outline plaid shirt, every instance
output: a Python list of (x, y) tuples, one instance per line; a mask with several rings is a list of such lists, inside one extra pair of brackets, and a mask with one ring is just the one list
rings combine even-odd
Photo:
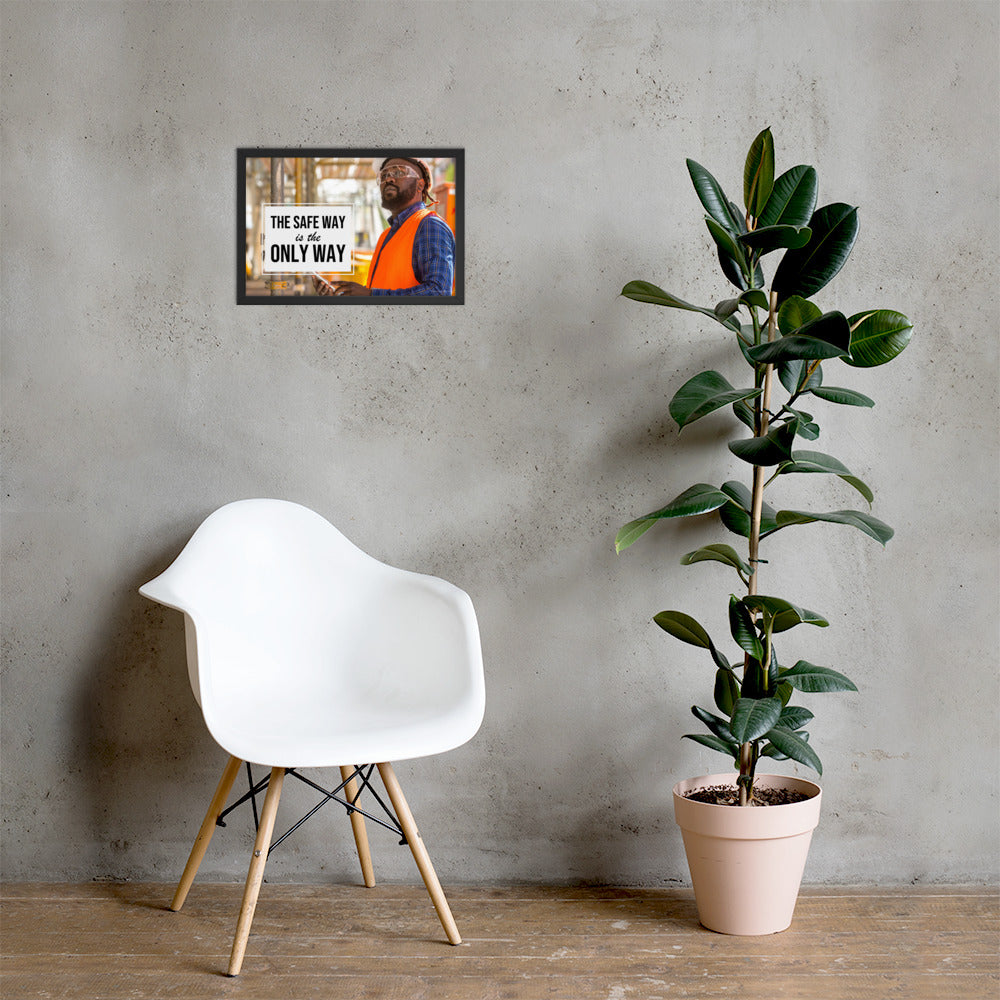
[[(411, 288), (397, 289), (371, 288), (368, 293), (374, 296), (383, 295), (452, 295), (455, 257), (455, 239), (448, 225), (437, 214), (430, 214), (421, 221), (414, 239), (412, 259), (413, 272), (419, 283)], [(422, 207), (423, 203), (419, 202), (390, 219), (390, 234), (387, 238), (386, 244), (391, 240), (403, 222)]]

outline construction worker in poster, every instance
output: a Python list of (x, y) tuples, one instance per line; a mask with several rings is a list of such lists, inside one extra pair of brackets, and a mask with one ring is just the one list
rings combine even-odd
[(390, 157), (383, 162), (377, 176), (383, 208), (390, 212), (389, 227), (379, 236), (369, 269), (367, 286), (353, 281), (334, 280), (328, 283), (314, 277), (313, 282), (316, 292), (321, 295), (352, 296), (450, 296), (453, 292), (455, 257), (455, 239), (448, 225), (434, 212), (430, 169), (423, 160), (407, 157)]

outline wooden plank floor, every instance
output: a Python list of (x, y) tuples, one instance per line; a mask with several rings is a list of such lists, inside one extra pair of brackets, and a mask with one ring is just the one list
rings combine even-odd
[(181, 913), (167, 910), (173, 886), (95, 883), (80, 885), (11, 884), (0, 889), (3, 971), (0, 994), (4, 999), (73, 998), (84, 1000), (145, 1000), (149, 998), (246, 998), (256, 1000), (639, 1000), (792, 998), (796, 1000), (996, 1000), (1000, 997), (998, 893), (983, 888), (857, 889), (803, 889), (791, 930), (764, 938), (730, 938), (700, 928), (690, 890), (526, 887), (446, 889), (465, 943), (448, 945), (423, 887), (264, 885), (241, 978), (224, 976), (242, 887), (196, 883)]

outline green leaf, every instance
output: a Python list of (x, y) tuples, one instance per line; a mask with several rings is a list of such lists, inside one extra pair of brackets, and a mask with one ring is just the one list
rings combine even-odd
[(700, 313), (713, 319), (729, 329), (739, 332), (740, 324), (734, 316), (720, 317), (713, 309), (697, 306), (678, 298), (649, 282), (641, 281), (630, 281), (623, 287), (621, 295), (630, 299), (676, 309)]
[[(724, 526), (730, 531), (744, 538), (750, 538), (751, 518), (749, 513), (734, 504), (730, 504), (720, 509), (720, 516)], [(775, 511), (771, 510), (772, 516)]]
[(800, 729), (811, 721), (814, 717), (813, 713), (803, 707), (797, 706), (784, 706), (781, 711), (777, 724), (782, 727), (793, 731)]
[(811, 375), (806, 377), (807, 372), (813, 367), (814, 362), (803, 359), (794, 360), (780, 363), (777, 367), (780, 381), (789, 392), (793, 394), (818, 388), (822, 385), (823, 373), (821, 365), (815, 365)]
[(735, 705), (730, 724), (730, 730), (734, 738), (740, 743), (751, 742), (764, 736), (778, 721), (782, 708), (781, 702), (773, 698), (754, 699), (742, 697)]
[(839, 477), (844, 481), (862, 495), (868, 502), (870, 506), (873, 501), (873, 493), (869, 486), (858, 478), (852, 475)]
[(793, 461), (778, 471), (793, 473), (827, 473), (841, 475), (850, 475), (849, 471), (838, 459), (820, 452), (801, 450), (795, 450), (792, 455)]
[(812, 361), (839, 357), (846, 359), (848, 355), (846, 350), (826, 340), (803, 335), (790, 335), (769, 343), (764, 343), (748, 349), (747, 354), (756, 364), (774, 364), (801, 359)]
[(792, 667), (780, 673), (780, 681), (788, 684), (801, 691), (809, 693), (822, 693), (842, 691), (857, 691), (856, 685), (844, 675), (830, 668), (819, 666), (800, 660)]
[(714, 643), (710, 643), (709, 649), (710, 653), (718, 668), (723, 669), (727, 671), (731, 669), (727, 659), (715, 646)]
[(772, 643), (770, 664), (766, 679), (762, 662), (750, 655), (745, 655), (743, 663), (743, 673), (740, 696), (753, 699), (774, 697), (776, 690), (776, 678), (779, 667), (775, 650)]
[(718, 252), (718, 258), (720, 266), (724, 274), (731, 283), (742, 291), (749, 289), (750, 285), (736, 261), (719, 249)]
[(735, 416), (753, 432), (755, 429), (755, 419), (753, 409), (744, 402), (737, 402), (733, 404), (733, 412)]
[(751, 509), (752, 505), (752, 496), (748, 487), (740, 481), (727, 481), (720, 489), (726, 496), (737, 504), (748, 513)]
[(739, 745), (734, 741), (727, 742), (717, 737), (704, 734), (683, 734), (682, 739), (689, 739), (715, 751), (725, 754), (732, 757), (737, 761), (739, 757)]
[(700, 483), (686, 489), (667, 505), (658, 511), (652, 513), (646, 516), (653, 519), (675, 517), (692, 516), (711, 512), (719, 507), (730, 498), (721, 490), (704, 483)]
[(779, 249), (800, 248), (807, 244), (811, 236), (811, 231), (808, 227), (786, 226), (771, 226), (757, 229), (739, 236), (737, 241), (743, 246), (747, 247), (762, 256)]
[[(752, 501), (749, 490), (741, 483), (734, 481), (729, 481), (720, 488), (731, 501), (720, 508), (720, 517), (725, 527), (732, 532), (745, 538), (749, 538), (751, 523), (750, 513)], [(762, 538), (777, 529), (774, 510), (766, 502), (762, 505), (761, 528), (760, 537)]]
[(808, 298), (827, 285), (840, 271), (850, 254), (857, 236), (858, 229), (857, 208), (838, 203), (819, 208), (808, 222), (813, 235), (804, 248), (788, 250), (779, 264), (772, 283), (772, 291), (778, 294), (779, 303), (796, 294)]
[(670, 415), (681, 428), (716, 410), (733, 403), (753, 398), (761, 394), (762, 389), (735, 389), (722, 375), (715, 371), (707, 371), (694, 376), (679, 389), (669, 404)]
[(792, 525), (800, 525), (818, 522), (838, 523), (855, 527), (884, 545), (894, 534), (893, 529), (883, 522), (866, 513), (850, 510), (841, 510), (824, 513), (812, 513), (800, 511), (779, 511), (776, 516), (776, 530)]
[(851, 343), (851, 330), (846, 317), (837, 310), (824, 314), (800, 327), (794, 332), (769, 343), (765, 343), (748, 349), (746, 353), (756, 363), (777, 363), (799, 359), (816, 360), (848, 356)]
[(631, 521), (621, 528), (617, 534), (615, 540), (616, 554), (619, 554), (631, 545), (657, 522), (655, 519), (647, 519), (642, 518)]
[(710, 233), (720, 252), (734, 261), (745, 279), (749, 273), (749, 263), (742, 247), (732, 233), (710, 216), (706, 216), (705, 221)]
[(788, 335), (809, 323), (820, 318), (822, 314), (821, 309), (810, 301), (799, 296), (792, 296), (782, 303), (777, 312), (778, 327), (782, 335)]
[(732, 595), (729, 604), (729, 618), (731, 634), (739, 646), (752, 657), (758, 661), (763, 658), (764, 650), (751, 614), (746, 605)]
[(686, 164), (698, 197), (706, 211), (713, 219), (735, 236), (739, 234), (743, 221), (732, 205), (719, 184), (710, 172), (693, 160), (687, 159)]
[[(808, 300), (794, 295), (781, 305), (777, 313), (778, 328), (784, 337), (790, 335), (812, 322), (821, 318), (822, 313), (818, 306)], [(805, 374), (811, 363), (802, 358), (780, 364), (778, 371), (782, 384), (791, 393), (802, 391)], [(808, 381), (808, 387), (822, 385), (822, 368), (817, 366)]]
[(742, 559), (733, 547), (725, 544), (712, 544), (687, 553), (681, 560), (681, 565), (689, 565), (703, 561), (715, 561), (731, 566), (747, 578), (753, 572), (749, 564)]
[(753, 330), (747, 331), (746, 327), (743, 327), (742, 335), (737, 340), (737, 344), (742, 355), (750, 368), (756, 369), (757, 365), (747, 354), (748, 350), (754, 346), (754, 341), (747, 336), (748, 331), (752, 335)]
[(691, 516), (711, 512), (729, 501), (727, 494), (707, 484), (695, 484), (677, 497), (663, 508), (630, 522), (621, 528), (616, 537), (616, 552), (619, 553), (630, 546), (660, 519), (676, 517)]
[(836, 475), (859, 492), (870, 504), (873, 500), (873, 493), (865, 483), (855, 476), (838, 460), (831, 456), (816, 451), (797, 450), (792, 453), (792, 461), (782, 466), (777, 471), (782, 474), (795, 473), (823, 473)]
[(758, 219), (758, 226), (791, 225), (803, 226), (807, 224), (814, 213), (818, 191), (818, 179), (816, 171), (812, 166), (798, 165), (787, 171), (775, 180), (771, 194), (765, 207)]
[[(719, 264), (724, 274), (742, 293), (757, 291), (763, 296), (764, 274), (758, 261), (751, 276), (748, 270), (748, 263), (740, 247), (736, 256), (717, 244)], [(729, 219), (732, 227), (731, 232), (734, 238), (748, 231), (741, 211), (730, 201), (729, 206)], [(723, 224), (723, 228), (730, 229), (728, 225)], [(727, 247), (728, 241), (724, 241)]]
[(850, 355), (844, 362), (854, 367), (869, 368), (889, 362), (905, 349), (912, 335), (912, 325), (903, 314), (889, 310), (878, 310), (873, 312), (856, 314), (848, 320), (853, 331)]
[(796, 430), (796, 420), (788, 423), (782, 423), (768, 431), (766, 435), (735, 441), (728, 444), (729, 450), (740, 459), (754, 465), (767, 466), (777, 465), (792, 458), (791, 448), (794, 441)]
[(716, 673), (714, 692), (715, 705), (727, 716), (731, 716), (735, 705), (740, 696), (740, 686), (732, 670), (719, 668)]
[[(822, 627), (828, 626), (829, 622), (817, 613), (793, 604), (783, 599), (775, 597), (762, 595), (749, 595), (742, 599), (742, 603), (751, 611), (760, 611), (768, 619), (777, 620), (780, 616), (794, 624), (810, 624)], [(780, 632), (786, 629), (775, 629)]]
[(769, 128), (765, 128), (757, 136), (751, 146), (746, 159), (744, 169), (744, 201), (749, 215), (755, 218), (761, 214), (770, 196), (774, 181), (774, 149), (772, 133)]
[(818, 774), (822, 774), (822, 767), (819, 757), (804, 738), (790, 730), (779, 727), (775, 727), (766, 734), (766, 738), (784, 755), (814, 769)]
[(820, 399), (838, 404), (867, 407), (872, 407), (876, 404), (871, 398), (859, 392), (841, 387), (823, 386), (821, 387), (809, 387), (808, 391)]
[(746, 275), (734, 258), (726, 254), (722, 249), (718, 247), (718, 257), (721, 269), (730, 282), (742, 292), (760, 290), (764, 283), (763, 272), (759, 262), (754, 271), (752, 280), (748, 281)]
[(712, 714), (697, 706), (692, 706), (691, 711), (712, 733), (727, 743), (736, 742), (730, 729), (728, 720), (719, 717)]
[(798, 615), (797, 610), (789, 609), (775, 614), (772, 620), (772, 633), (777, 634), (786, 631), (800, 624), (805, 623), (813, 624), (822, 627), (828, 626), (829, 623), (825, 620), (803, 622)]
[(769, 306), (767, 295), (759, 288), (755, 288), (744, 292), (739, 297), (739, 303), (758, 308), (768, 310)]
[(712, 645), (712, 641), (703, 627), (693, 618), (681, 612), (675, 611), (664, 611), (654, 616), (654, 622), (665, 631), (682, 641), (700, 648), (709, 649)]
[(739, 297), (734, 297), (718, 302), (714, 308), (713, 313), (718, 320), (723, 323), (731, 317), (738, 309), (741, 303)]

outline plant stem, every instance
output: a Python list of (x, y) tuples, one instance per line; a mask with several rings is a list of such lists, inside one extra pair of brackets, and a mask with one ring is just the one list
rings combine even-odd
[(763, 687), (766, 692), (769, 684), (769, 675), (772, 653), (772, 633), (773, 619), (769, 616), (765, 615), (764, 619), (765, 623), (765, 634), (764, 657), (762, 662), (763, 682)]
[(752, 794), (754, 763), (754, 746), (751, 741), (740, 745), (740, 779), (738, 785), (740, 806), (748, 806), (752, 798)]
[[(765, 467), (754, 465), (753, 470), (753, 485), (749, 542), (749, 559), (751, 574), (748, 583), (748, 597), (758, 594), (758, 579), (760, 532), (765, 482)], [(748, 743), (740, 747), (740, 764), (741, 780), (739, 788), (741, 806), (748, 805), (751, 800), (754, 757), (752, 744)], [(769, 364), (764, 367), (762, 395), (759, 399), (757, 411), (757, 436), (763, 436), (768, 432), (770, 399), (773, 374), (773, 366)], [(774, 341), (776, 330), (777, 296), (773, 290), (770, 295), (767, 328), (768, 343)], [(761, 665), (769, 668), (769, 662)]]
[[(765, 467), (754, 465), (753, 470), (753, 485), (749, 542), (749, 560), (751, 567), (751, 574), (748, 586), (748, 595), (757, 595), (757, 580), (761, 521), (763, 501)], [(762, 398), (760, 396), (757, 418), (757, 436), (764, 436), (768, 432), (770, 399), (773, 376), (773, 366), (769, 364), (764, 367)], [(777, 296), (773, 291), (770, 297), (770, 306), (767, 325), (768, 343), (772, 342), (775, 336), (776, 326)]]

